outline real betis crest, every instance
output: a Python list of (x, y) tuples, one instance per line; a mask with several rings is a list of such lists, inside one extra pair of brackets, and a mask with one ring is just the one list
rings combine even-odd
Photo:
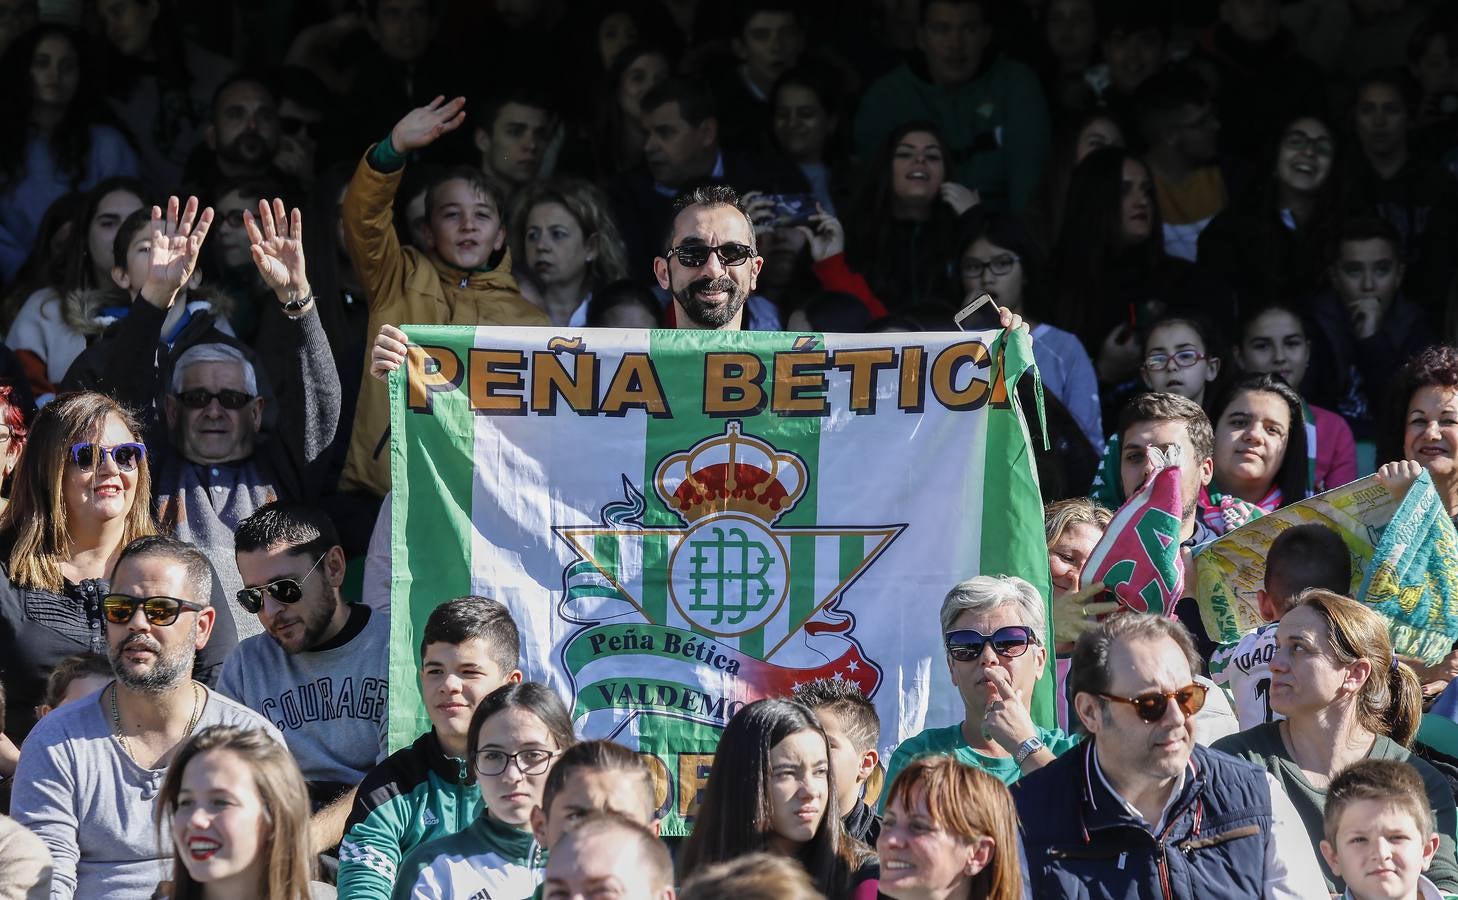
[[(601, 526), (554, 528), (579, 557), (564, 570), (564, 593), (557, 614), (580, 627), (561, 647), (563, 667), (571, 679), (578, 727), (583, 736), (614, 738), (648, 751), (654, 734), (666, 734), (684, 723), (719, 730), (741, 705), (763, 696), (788, 694), (796, 685), (819, 677), (853, 681), (868, 698), (878, 690), (883, 670), (865, 654), (857, 637), (852, 588), (857, 580), (897, 538), (905, 526), (830, 523), (788, 527), (775, 524), (801, 501), (814, 476), (802, 459), (744, 431), (737, 420), (693, 446), (660, 459), (654, 470), (652, 490), (682, 527), (644, 527), (645, 497), (626, 474), (622, 478), (624, 497), (601, 507)], [(659, 758), (664, 767), (681, 777), (683, 762)], [(689, 814), (693, 797), (680, 797), (678, 814)]]

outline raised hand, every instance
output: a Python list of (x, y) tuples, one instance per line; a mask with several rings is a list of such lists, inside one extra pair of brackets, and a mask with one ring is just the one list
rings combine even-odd
[(407, 337), (403, 331), (389, 324), (383, 324), (374, 341), (371, 357), (370, 373), (379, 380), (387, 381), (390, 373), (403, 366), (407, 351)]
[(161, 208), (153, 205), (149, 224), (150, 254), (146, 279), (140, 290), (142, 298), (161, 309), (169, 309), (177, 295), (193, 276), (202, 244), (213, 220), (212, 207), (205, 208), (199, 217), (197, 197), (191, 195), (179, 214), (180, 202), (178, 196), (171, 196), (168, 201), (165, 216)]
[(836, 217), (828, 213), (817, 203), (817, 213), (809, 218), (809, 226), (796, 226), (795, 230), (801, 233), (808, 241), (812, 259), (817, 263), (844, 252), (845, 236), (843, 225)]
[(980, 204), (980, 192), (948, 180), (942, 184), (939, 193), (940, 199), (951, 207), (955, 214), (959, 216), (971, 208)]
[(396, 150), (403, 153), (426, 147), (443, 135), (457, 129), (465, 120), (465, 97), (459, 97), (446, 103), (444, 96), (437, 96), (430, 104), (412, 110), (396, 124), (391, 133), (390, 140)]
[(306, 298), (309, 294), (309, 286), (306, 274), (300, 210), (295, 208), (288, 214), (281, 199), (274, 198), (271, 208), (268, 199), (260, 199), (257, 223), (249, 211), (244, 211), (244, 226), (249, 239), (252, 258), (263, 280), (281, 302)]

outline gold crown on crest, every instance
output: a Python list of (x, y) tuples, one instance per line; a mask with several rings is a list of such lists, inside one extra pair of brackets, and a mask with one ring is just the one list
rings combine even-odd
[(733, 511), (741, 512), (772, 523), (793, 508), (805, 491), (809, 473), (802, 460), (793, 453), (781, 452), (760, 438), (742, 433), (742, 424), (738, 420), (728, 422), (724, 434), (704, 439), (686, 451), (674, 454), (662, 460), (654, 474), (655, 489), (667, 507), (688, 524), (714, 514)]

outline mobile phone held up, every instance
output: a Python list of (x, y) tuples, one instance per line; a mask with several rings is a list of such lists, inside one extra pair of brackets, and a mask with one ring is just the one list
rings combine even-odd
[(774, 223), (776, 227), (791, 227), (809, 224), (810, 219), (817, 213), (816, 200), (813, 194), (774, 194), (768, 196), (774, 201)]

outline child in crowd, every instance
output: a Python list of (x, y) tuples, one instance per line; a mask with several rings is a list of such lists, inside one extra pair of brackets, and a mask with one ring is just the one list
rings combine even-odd
[(1210, 659), (1210, 677), (1232, 696), (1240, 728), (1245, 730), (1283, 717), (1272, 711), (1270, 704), (1271, 673), (1269, 663), (1276, 650), (1276, 629), (1280, 619), (1296, 602), (1302, 592), (1313, 587), (1348, 595), (1352, 588), (1352, 565), (1350, 552), (1339, 535), (1323, 524), (1310, 523), (1289, 528), (1278, 534), (1267, 554), (1263, 588), (1257, 592), (1257, 602), (1265, 624), (1234, 642), (1221, 645)]
[(457, 897), (530, 897), (542, 881), (547, 852), (535, 839), (529, 825), (532, 811), (542, 804), (545, 782), (551, 762), (575, 743), (571, 718), (561, 700), (549, 687), (532, 682), (506, 684), (485, 698), (473, 714), (469, 734), (468, 756), (480, 789), (483, 812), (464, 830), (418, 846), (401, 864), (393, 895), (396, 900), (445, 900)]
[(100, 654), (87, 652), (75, 654), (65, 658), (53, 669), (48, 679), (43, 703), (36, 708), (36, 716), (38, 720), (62, 705), (81, 699), (102, 689), (115, 677), (109, 660)]
[(839, 803), (839, 813), (847, 833), (868, 846), (874, 846), (880, 830), (880, 819), (867, 797), (870, 778), (878, 773), (880, 722), (874, 706), (853, 681), (818, 679), (802, 685), (793, 692), (792, 699), (811, 709), (819, 720), (829, 743), (831, 770)]
[(169, 824), (173, 846), (171, 898), (185, 900), (232, 896), (268, 897), (272, 900), (308, 900), (314, 895), (311, 883), (317, 858), (310, 845), (308, 792), (301, 772), (284, 745), (264, 731), (221, 725), (200, 730), (179, 750), (167, 773), (156, 802), (159, 825)]
[(1319, 849), (1333, 872), (1347, 884), (1342, 900), (1443, 900), (1441, 891), (1424, 875), (1438, 848), (1440, 838), (1421, 778), (1411, 766), (1394, 760), (1361, 760), (1342, 771), (1330, 782), (1323, 818), (1324, 836)]
[(479, 596), (466, 596), (441, 603), (428, 617), (421, 642), (421, 693), (432, 728), (411, 744), (388, 757), (367, 775), (359, 787), (340, 847), (338, 886), (343, 897), (388, 900), (394, 888), (394, 875), (401, 859), (422, 843), (466, 829), (481, 813), (481, 794), (471, 770), (467, 749), (469, 727), (480, 700), (504, 685), (520, 682), (518, 628), (503, 603)]
[[(346, 246), (370, 305), (367, 333), (375, 335), (383, 324), (549, 325), (548, 317), (522, 297), (514, 278), (504, 219), (506, 190), (476, 168), (460, 167), (445, 170), (426, 187), (424, 250), (402, 246), (393, 224), (393, 204), (408, 155), (424, 149), (465, 122), (465, 100), (437, 98), (428, 105), (412, 110), (395, 125), (389, 136), (372, 147), (360, 163), (345, 195), (342, 214)], [(341, 481), (343, 489), (359, 489), (381, 498), (389, 490), (387, 392), (383, 384), (370, 377), (363, 377), (349, 453)]]
[[(1279, 375), (1294, 389), (1300, 392), (1311, 360), (1312, 344), (1303, 319), (1294, 308), (1280, 304), (1270, 304), (1246, 317), (1242, 324), (1240, 338), (1234, 349), (1235, 361), (1247, 374), (1267, 373)], [(1358, 477), (1356, 448), (1351, 428), (1338, 413), (1307, 403), (1303, 397), (1302, 407), (1313, 490), (1318, 493), (1347, 484)]]

